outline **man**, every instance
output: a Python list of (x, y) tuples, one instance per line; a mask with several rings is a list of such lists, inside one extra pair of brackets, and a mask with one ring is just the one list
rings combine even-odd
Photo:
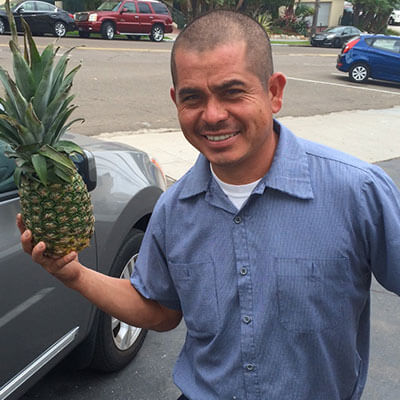
[[(74, 253), (55, 261), (42, 256), (46, 245), (39, 243), (33, 250), (29, 231), (22, 234), (23, 247), (33, 258), (68, 286), (78, 291), (105, 311), (131, 324), (161, 331), (174, 328), (183, 316), (188, 330), (186, 341), (175, 367), (174, 380), (187, 398), (193, 400), (229, 399), (304, 400), (359, 399), (365, 384), (368, 362), (370, 285), (372, 272), (387, 289), (400, 293), (400, 195), (393, 183), (381, 170), (349, 156), (296, 137), (271, 117), (281, 108), (285, 77), (273, 71), (269, 40), (263, 29), (249, 17), (228, 11), (214, 11), (196, 20), (183, 31), (174, 44), (171, 65), (174, 86), (171, 93), (185, 138), (202, 153), (193, 168), (164, 194), (156, 206), (143, 242), (131, 282), (106, 277), (81, 265)], [(25, 229), (19, 218), (21, 233)]]

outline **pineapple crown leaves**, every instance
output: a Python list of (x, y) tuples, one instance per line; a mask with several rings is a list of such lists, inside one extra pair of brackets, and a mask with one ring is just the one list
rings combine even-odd
[(65, 51), (56, 64), (55, 59), (59, 49), (52, 44), (48, 45), (40, 55), (28, 25), (22, 18), (24, 29), (24, 48), (22, 53), (19, 48), (14, 19), (9, 6), (9, 0), (5, 1), (12, 34), (12, 39), (9, 44), (13, 57), (14, 81), (6, 71), (0, 67), (0, 79), (5, 91), (5, 97), (0, 99), (0, 139), (10, 145), (11, 150), (7, 152), (8, 156), (16, 159), (15, 183), (19, 186), (23, 175), (40, 182), (45, 185), (55, 182), (71, 182), (76, 170), (68, 155), (75, 153), (82, 153), (82, 149), (74, 143), (60, 140), (62, 136), (70, 127), (73, 123), (84, 120), (79, 117), (67, 123), (68, 118), (77, 107), (71, 104), (74, 98), (70, 93), (73, 80), (81, 65), (79, 64), (66, 74), (70, 53), (74, 48)]

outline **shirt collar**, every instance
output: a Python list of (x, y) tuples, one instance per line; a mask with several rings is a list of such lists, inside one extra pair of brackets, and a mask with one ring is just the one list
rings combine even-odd
[[(261, 180), (253, 192), (254, 193), (262, 194), (267, 187), (283, 192), (295, 197), (303, 199), (311, 199), (314, 197), (312, 187), (307, 154), (299, 141), (293, 133), (274, 119), (274, 129), (279, 135), (279, 139), (278, 144), (271, 167), (267, 173)], [(181, 199), (192, 197), (208, 190), (212, 177), (208, 161), (201, 153), (196, 162), (186, 176), (186, 180), (185, 185), (179, 197)]]

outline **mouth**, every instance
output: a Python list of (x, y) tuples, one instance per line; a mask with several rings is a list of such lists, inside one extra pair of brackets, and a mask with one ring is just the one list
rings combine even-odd
[(234, 132), (230, 134), (218, 135), (205, 135), (206, 139), (212, 142), (220, 142), (226, 140), (235, 136), (239, 134), (239, 132)]

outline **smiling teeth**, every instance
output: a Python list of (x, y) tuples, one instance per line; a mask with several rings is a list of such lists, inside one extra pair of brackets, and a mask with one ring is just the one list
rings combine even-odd
[(222, 135), (214, 136), (206, 136), (208, 140), (216, 142), (218, 141), (222, 141), (234, 136), (238, 134), (237, 133), (233, 133), (233, 134)]

